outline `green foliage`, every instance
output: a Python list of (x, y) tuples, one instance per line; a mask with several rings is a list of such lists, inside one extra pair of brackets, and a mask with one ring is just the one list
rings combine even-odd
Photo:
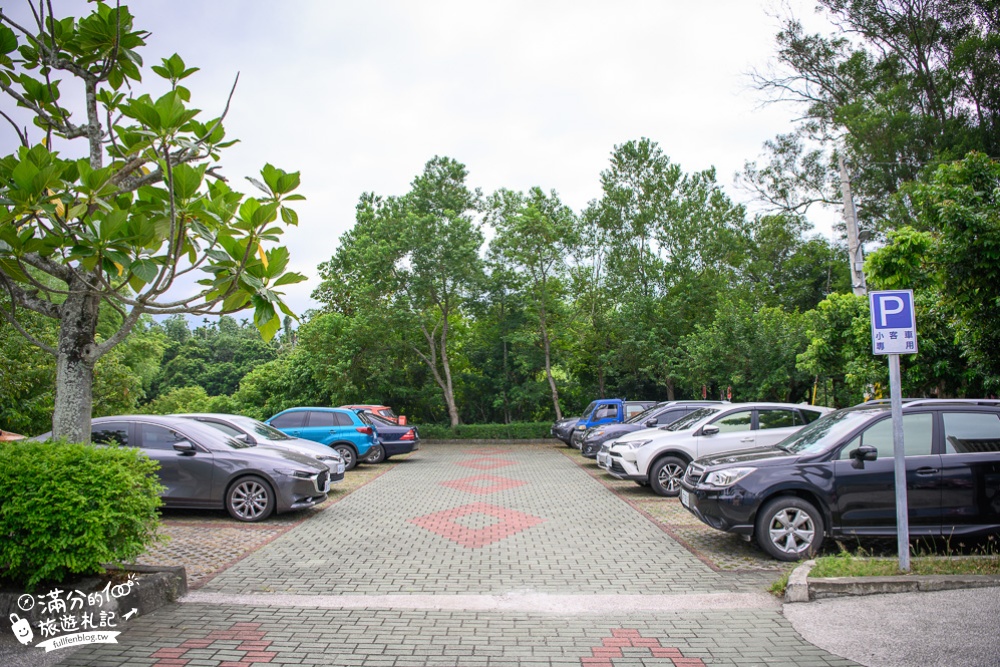
[(694, 332), (682, 341), (688, 357), (688, 384), (694, 390), (704, 385), (721, 389), (732, 386), (733, 400), (741, 401), (762, 400), (797, 402), (809, 399), (810, 378), (796, 367), (796, 356), (807, 347), (804, 317), (796, 312), (787, 312), (780, 308), (763, 307), (755, 311), (749, 303), (728, 301), (721, 304), (711, 325), (706, 327), (698, 326)]
[[(53, 432), (86, 440), (91, 410), (94, 363), (122, 341), (144, 314), (218, 314), (253, 308), (253, 324), (267, 341), (280, 329), (282, 314), (291, 315), (279, 288), (306, 278), (288, 270), (288, 250), (276, 245), (285, 227), (297, 224), (297, 215), (290, 207), (300, 176), (266, 164), (252, 183), (261, 193), (251, 198), (233, 189), (215, 172), (221, 151), (235, 143), (226, 137), (222, 118), (204, 119), (181, 82), (196, 72), (175, 53), (153, 69), (155, 92), (139, 93), (143, 61), (139, 53), (149, 33), (134, 27), (130, 10), (99, 3), (83, 18), (46, 16), (51, 5), (39, 3), (40, 20), (23, 27), (0, 14), (0, 90), (34, 119), (35, 132), (17, 132), (21, 146), (0, 159), (0, 279), (11, 302), (5, 317), (20, 320), (28, 311), (70, 326), (58, 327), (59, 345), (46, 348), (60, 359), (59, 370), (63, 383), (55, 391)], [(172, 289), (179, 277), (195, 271), (202, 275), (192, 295), (184, 297)], [(60, 99), (62, 86), (75, 86), (74, 95), (92, 101), (76, 113)], [(101, 305), (117, 313), (113, 330), (98, 327)]]
[(470, 440), (480, 439), (513, 440), (544, 439), (550, 436), (551, 422), (515, 422), (508, 424), (461, 424), (455, 427), (450, 427), (438, 425), (422, 425), (418, 427), (422, 439), (433, 439), (438, 440), (447, 439)]
[(163, 490), (156, 477), (156, 464), (135, 449), (92, 446), (59, 442), (0, 443), (0, 530), (4, 538), (0, 543), (0, 575), (14, 583), (32, 588), (44, 581), (60, 582), (73, 575), (100, 573), (103, 565), (133, 562), (157, 538), (159, 494)]
[(178, 413), (191, 413), (212, 412), (209, 408), (211, 399), (204, 388), (200, 386), (187, 386), (173, 389), (151, 401), (143, 408), (143, 412), (147, 414), (164, 415)]

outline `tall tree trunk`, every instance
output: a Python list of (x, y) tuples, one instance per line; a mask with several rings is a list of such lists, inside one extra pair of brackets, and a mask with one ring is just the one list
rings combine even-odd
[(450, 422), (452, 428), (456, 427), (460, 422), (459, 415), (454, 397), (453, 385), (447, 349), (448, 323), (446, 314), (444, 314), (444, 321), (443, 325), (440, 346), (440, 352), (445, 381), (444, 396), (449, 414)]
[(665, 382), (667, 390), (667, 400), (671, 401), (675, 400), (675, 384), (673, 380), (670, 376), (667, 376)]
[(541, 330), (543, 345), (546, 377), (548, 381), (555, 410), (555, 417), (556, 421), (560, 421), (562, 417), (557, 387), (551, 369), (551, 362), (550, 341), (547, 332), (544, 309), (540, 314)]
[(81, 281), (74, 279), (70, 286), (70, 293), (60, 308), (61, 315), (57, 353), (56, 390), (53, 418), (53, 437), (67, 439), (73, 442), (89, 442), (93, 399), (93, 369), (97, 359), (95, 339), (99, 310), (99, 299), (91, 293)]

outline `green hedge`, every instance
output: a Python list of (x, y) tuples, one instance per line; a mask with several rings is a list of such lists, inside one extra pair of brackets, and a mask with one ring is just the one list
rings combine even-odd
[(479, 439), (513, 440), (542, 439), (550, 436), (551, 422), (521, 422), (508, 424), (461, 424), (454, 428), (438, 425), (419, 425), (418, 430), (422, 439), (468, 439), (472, 440)]
[(93, 446), (60, 442), (25, 442), (0, 443), (0, 577), (31, 589), (41, 582), (61, 582), (71, 575), (99, 573), (104, 565), (135, 561), (157, 537), (159, 496), (163, 489), (156, 475), (157, 465), (137, 449)]

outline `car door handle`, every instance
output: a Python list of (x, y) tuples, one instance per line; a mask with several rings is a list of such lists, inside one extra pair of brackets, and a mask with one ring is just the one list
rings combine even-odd
[(745, 443), (754, 442), (755, 438), (751, 437), (747, 437), (749, 438), (744, 438), (739, 441)]
[(928, 468), (924, 468), (916, 469), (915, 473), (920, 476), (931, 476), (936, 475), (940, 473), (940, 469)]

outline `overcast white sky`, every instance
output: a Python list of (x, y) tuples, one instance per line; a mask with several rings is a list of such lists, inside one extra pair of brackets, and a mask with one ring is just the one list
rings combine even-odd
[[(467, 165), (471, 187), (554, 190), (577, 212), (600, 195), (599, 178), (615, 145), (645, 136), (654, 140), (687, 172), (713, 167), (732, 198), (745, 199), (731, 184), (744, 161), (758, 157), (763, 141), (789, 129), (796, 109), (782, 105), (763, 106), (746, 73), (765, 66), (774, 55), (775, 3), (769, 0), (573, 0), (496, 1), (432, 0), (343, 2), (339, 0), (143, 0), (128, 3), (140, 26), (152, 32), (144, 56), (148, 67), (174, 52), (202, 70), (187, 81), (195, 104), (208, 118), (220, 113), (236, 73), (240, 78), (226, 126), (228, 134), (242, 141), (225, 155), (222, 170), (236, 187), (267, 162), (302, 173), (300, 224), (283, 237), (292, 252), (292, 268), (311, 277), (309, 282), (287, 288), (288, 302), (298, 314), (316, 305), (308, 296), (318, 283), (316, 266), (332, 256), (340, 235), (354, 224), (354, 208), (362, 191), (402, 195), (430, 157), (447, 154)], [(824, 27), (809, 0), (789, 0), (783, 5), (818, 29)], [(5, 11), (24, 16), (23, 0), (5, 0)], [(80, 6), (79, 0), (56, 0), (57, 11)], [(11, 149), (10, 131), (0, 131), (4, 154)], [(144, 83), (158, 86), (159, 78), (149, 75)], [(162, 89), (141, 89), (156, 96)]]

